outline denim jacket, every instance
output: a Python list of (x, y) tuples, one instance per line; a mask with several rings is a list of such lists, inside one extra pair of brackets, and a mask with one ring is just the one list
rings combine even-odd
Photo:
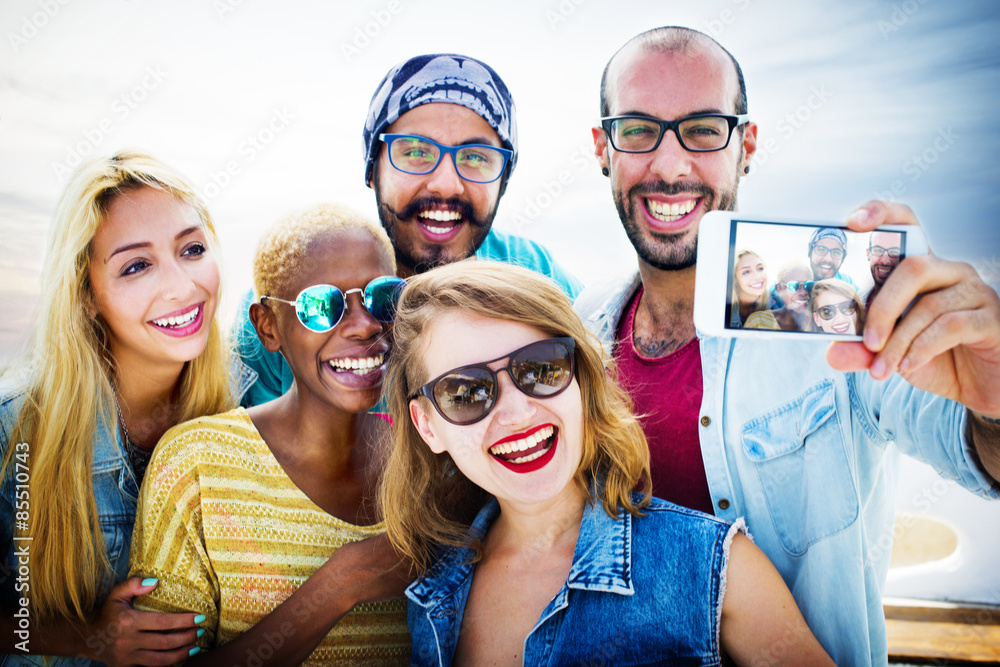
[[(720, 665), (719, 626), (730, 542), (742, 523), (733, 526), (718, 519), (656, 498), (638, 519), (624, 512), (617, 518), (611, 518), (600, 503), (585, 507), (570, 573), (525, 640), (523, 648), (523, 665), (611, 664), (616, 665)], [(438, 563), (407, 589), (408, 619), (412, 641), (411, 665), (451, 665), (473, 577), (472, 549), (448, 549)], [(501, 511), (495, 498), (478, 515), (472, 527), (484, 534)]]
[[(96, 504), (106, 552), (113, 572), (113, 580), (104, 583), (112, 585), (128, 578), (129, 549), (135, 520), (138, 487), (128, 455), (123, 446), (118, 424), (107, 425), (103, 410), (99, 418), (93, 446), (92, 477)], [(4, 556), (0, 562), (0, 604), (4, 610), (19, 609), (19, 600), (22, 594), (16, 590), (19, 563), (17, 552), (26, 542), (13, 540), (15, 516), (15, 469), (12, 465), (10, 471), (0, 482), (0, 547)], [(0, 457), (4, 456), (8, 447), (18, 445), (8, 440), (26, 398), (24, 386), (5, 386), (0, 389)], [(234, 397), (237, 401), (256, 378), (257, 374), (235, 359), (231, 371), (231, 385), (234, 389)], [(28, 510), (39, 502), (58, 502), (30, 482), (31, 444), (30, 439), (24, 448), (15, 451), (28, 453), (29, 487)], [(0, 655), (0, 667), (16, 665), (44, 665), (44, 656), (17, 654)], [(80, 658), (59, 657), (49, 664), (58, 667), (79, 667), (104, 664)], [(88, 638), (88, 645), (95, 649), (100, 646), (100, 637)]]
[[(887, 643), (881, 591), (885, 583), (892, 544), (897, 450), (932, 465), (940, 475), (982, 496), (1000, 499), (1000, 486), (981, 469), (972, 445), (965, 440), (966, 409), (959, 404), (912, 387), (898, 375), (880, 383), (865, 373), (840, 373), (825, 362), (826, 342), (699, 338), (704, 385), (699, 432), (707, 479), (716, 515), (729, 521), (744, 517), (756, 543), (781, 573), (814, 634), (838, 665), (887, 665)], [(640, 285), (637, 273), (584, 291), (574, 306), (586, 325), (611, 349), (621, 313)]]

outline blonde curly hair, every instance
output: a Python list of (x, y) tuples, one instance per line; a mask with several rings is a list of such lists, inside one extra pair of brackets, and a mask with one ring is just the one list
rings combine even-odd
[(303, 265), (311, 261), (308, 256), (310, 247), (315, 240), (337, 230), (357, 230), (367, 233), (382, 248), (389, 259), (395, 272), (395, 253), (386, 232), (370, 218), (346, 206), (332, 203), (322, 203), (301, 212), (283, 217), (269, 227), (258, 242), (253, 261), (253, 279), (256, 302), (264, 295), (274, 296), (284, 294), (292, 278), (293, 272), (301, 269)]

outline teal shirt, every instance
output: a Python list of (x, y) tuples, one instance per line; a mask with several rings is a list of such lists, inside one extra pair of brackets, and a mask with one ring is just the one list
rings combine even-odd
[[(232, 333), (232, 343), (241, 360), (258, 374), (258, 379), (244, 395), (241, 404), (245, 407), (261, 404), (277, 398), (289, 389), (294, 378), (280, 353), (267, 351), (260, 343), (249, 317), (249, 307), (253, 298), (252, 290), (245, 294), (241, 301)], [(559, 265), (545, 247), (528, 239), (491, 230), (475, 255), (478, 259), (498, 261), (522, 266), (552, 278), (574, 300), (583, 288), (582, 283)]]

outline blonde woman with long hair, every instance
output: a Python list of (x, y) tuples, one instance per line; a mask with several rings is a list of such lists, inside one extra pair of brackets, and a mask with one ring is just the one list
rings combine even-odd
[(161, 579), (160, 587), (136, 603), (145, 610), (204, 614), (206, 634), (197, 643), (209, 651), (190, 660), (190, 665), (234, 665), (256, 656), (256, 665), (407, 665), (410, 646), (402, 591), (411, 580), (388, 541), (373, 503), (391, 427), (384, 416), (370, 412), (381, 396), (395, 303), (404, 283), (396, 274), (394, 252), (387, 234), (377, 223), (343, 206), (322, 204), (278, 220), (263, 233), (253, 261), (255, 299), (248, 314), (265, 349), (282, 354), (293, 374), (292, 387), (281, 396), (257, 406), (193, 420), (169, 430), (158, 446), (140, 497), (131, 554), (132, 572)]
[(126, 577), (139, 485), (153, 448), (166, 429), (181, 421), (227, 409), (252, 380), (249, 371), (231, 375), (227, 349), (214, 316), (218, 304), (220, 276), (215, 228), (204, 204), (185, 177), (152, 157), (134, 151), (84, 163), (72, 176), (57, 206), (42, 271), (38, 314), (24, 360), (5, 371), (0, 399), (0, 438), (4, 473), (0, 490), (0, 539), (9, 573), (24, 565), (31, 572), (27, 587), (16, 587), (12, 575), (3, 583), (5, 664), (39, 664), (25, 654), (60, 656), (53, 664), (171, 664), (188, 656), (200, 631), (194, 614), (163, 614), (135, 611), (131, 600), (156, 588), (156, 580)]
[(769, 296), (767, 289), (767, 270), (764, 261), (754, 250), (742, 250), (737, 253), (734, 263), (731, 296), (729, 307), (729, 316), (730, 328), (741, 328), (752, 313), (768, 309)]
[[(530, 271), (504, 264), (458, 262), (412, 278), (398, 306), (388, 384), (395, 443), (383, 478), (382, 504), (390, 540), (415, 563), (421, 577), (407, 589), (413, 664), (571, 664), (598, 659), (609, 664), (720, 664), (723, 652), (738, 663), (833, 665), (809, 630), (778, 572), (734, 524), (651, 497), (647, 443), (622, 391), (608, 378), (602, 347), (585, 329), (556, 283)], [(780, 641), (784, 649), (778, 657), (770, 652)]]

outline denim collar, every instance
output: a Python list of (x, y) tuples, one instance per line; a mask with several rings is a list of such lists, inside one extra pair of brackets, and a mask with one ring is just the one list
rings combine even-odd
[[(571, 569), (561, 596), (567, 588), (607, 592), (628, 595), (634, 594), (631, 569), (632, 527), (632, 516), (623, 510), (618, 518), (612, 518), (605, 511), (600, 501), (585, 506)], [(424, 608), (431, 609), (456, 593), (472, 576), (474, 565), (471, 561), (475, 554), (471, 547), (448, 549), (431, 569), (407, 589), (406, 594), (411, 601)], [(470, 530), (484, 535), (501, 510), (495, 497), (479, 512)]]

